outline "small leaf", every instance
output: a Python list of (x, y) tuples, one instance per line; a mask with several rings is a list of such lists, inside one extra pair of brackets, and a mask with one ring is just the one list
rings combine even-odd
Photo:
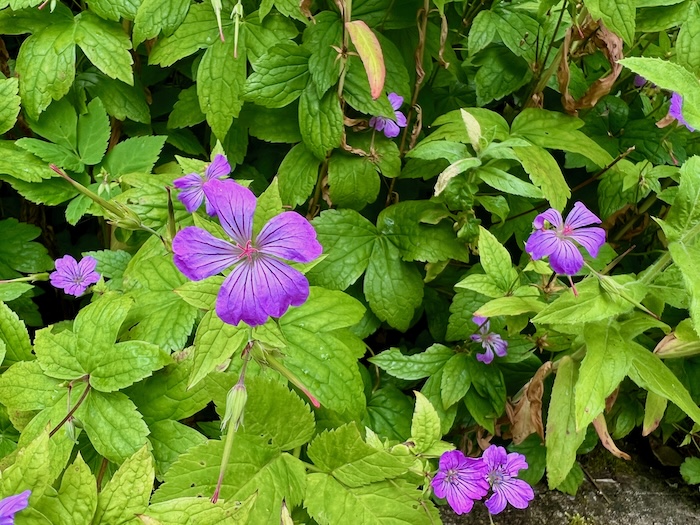
[(309, 74), (308, 65), (309, 53), (304, 48), (291, 42), (278, 44), (273, 47), (253, 65), (254, 72), (247, 79), (245, 89), (246, 99), (268, 108), (280, 108), (289, 104), (298, 98), (308, 83)]
[(14, 78), (8, 78), (6, 79), (0, 79), (0, 135), (4, 134), (14, 126), (20, 109), (19, 84), (18, 79)]
[(365, 68), (369, 82), (371, 97), (376, 100), (381, 95), (383, 91), (386, 72), (382, 50), (379, 42), (374, 34), (364, 21), (360, 20), (356, 20), (351, 22), (346, 22), (345, 26), (348, 33), (359, 54)]
[(415, 409), (413, 415), (411, 427), (411, 438), (416, 445), (415, 449), (416, 453), (421, 453), (427, 450), (436, 442), (441, 439), (441, 428), (439, 415), (428, 399), (424, 395), (419, 392), (414, 392), (416, 399)]
[(107, 148), (111, 132), (111, 129), (107, 115), (100, 98), (95, 98), (87, 106), (88, 112), (84, 115), (80, 115), (77, 127), (77, 144), (81, 162), (88, 165), (94, 165), (99, 163), (103, 158)]
[(105, 158), (102, 165), (107, 172), (113, 177), (136, 172), (141, 173), (151, 173), (165, 142), (166, 137), (160, 136), (144, 136), (131, 138), (117, 144), (108, 154)]
[(391, 375), (398, 378), (406, 380), (417, 380), (437, 374), (450, 359), (455, 354), (453, 350), (441, 344), (434, 344), (423, 352), (410, 355), (403, 354), (398, 348), (394, 348), (384, 351), (373, 357), (369, 358), (370, 362), (384, 370)]

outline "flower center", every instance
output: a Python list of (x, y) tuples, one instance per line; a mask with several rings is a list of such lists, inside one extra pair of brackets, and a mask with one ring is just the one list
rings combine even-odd
[(488, 481), (491, 486), (497, 486), (501, 484), (505, 479), (505, 475), (502, 470), (497, 468), (490, 471), (487, 477)]
[(574, 229), (570, 226), (565, 224), (561, 232), (563, 236), (570, 236), (572, 233), (573, 235)]
[(238, 257), (240, 259), (246, 257), (249, 261), (253, 260), (255, 256), (259, 250), (252, 245), (252, 241), (248, 240), (243, 248), (239, 245), (236, 246), (242, 251)]
[(455, 469), (448, 469), (446, 473), (446, 482), (450, 484), (454, 484), (459, 481), (458, 480), (459, 476), (458, 475), (458, 471)]

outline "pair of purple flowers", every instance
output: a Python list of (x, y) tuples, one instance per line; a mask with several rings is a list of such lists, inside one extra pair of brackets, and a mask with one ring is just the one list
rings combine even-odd
[(172, 244), (175, 265), (189, 279), (199, 281), (234, 267), (225, 279), (217, 297), (215, 312), (224, 322), (235, 325), (242, 321), (251, 326), (263, 325), (269, 317), (281, 317), (290, 306), (301, 306), (309, 296), (309, 284), (304, 275), (283, 261), (309, 263), (321, 255), (322, 248), (316, 239), (315, 230), (304, 217), (293, 211), (284, 212), (270, 219), (256, 236), (253, 231), (253, 219), (256, 207), (256, 198), (252, 192), (231, 179), (220, 180), (230, 172), (230, 167), (224, 155), (217, 155), (205, 171), (204, 178), (194, 172), (173, 182), (181, 190), (178, 196), (189, 212), (195, 211), (205, 201), (207, 213), (218, 216), (222, 227), (231, 240), (220, 239), (200, 227), (187, 227), (176, 234)]
[(503, 511), (508, 503), (519, 509), (525, 509), (534, 497), (534, 492), (528, 483), (516, 477), (519, 471), (529, 468), (524, 455), (517, 453), (507, 453), (504, 447), (491, 445), (484, 452), (481, 458), (468, 458), (459, 450), (446, 452), (440, 457), (439, 468), (431, 482), (435, 495), (446, 500), (457, 514), (463, 514), (471, 511), (475, 501), (482, 500), (491, 489), (492, 495), (484, 502), (490, 514), (497, 514)]
[(0, 500), (0, 525), (14, 525), (14, 519), (16, 513), (27, 508), (29, 498), (31, 494), (31, 490), (27, 490), (19, 494), (10, 496)]

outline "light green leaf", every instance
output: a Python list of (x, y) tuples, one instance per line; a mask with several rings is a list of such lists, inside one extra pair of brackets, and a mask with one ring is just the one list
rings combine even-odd
[(442, 369), (454, 354), (453, 350), (441, 344), (434, 344), (423, 352), (407, 355), (403, 354), (398, 348), (394, 348), (384, 351), (373, 357), (369, 358), (370, 362), (384, 370), (391, 375), (398, 378), (406, 380), (416, 380), (432, 376)]
[(136, 15), (140, 0), (89, 0), (89, 5), (90, 9), (100, 16), (110, 20), (119, 21), (121, 17), (132, 21)]
[(121, 278), (132, 256), (130, 253), (123, 250), (105, 250), (84, 252), (83, 256), (91, 256), (97, 260), (96, 271), (106, 278), (117, 279)]
[(533, 297), (509, 296), (494, 299), (479, 307), (474, 316), (491, 317), (501, 315), (519, 315), (530, 312), (539, 313), (546, 305), (537, 298)]
[(283, 160), (278, 170), (277, 176), (279, 183), (279, 189), (281, 198), (283, 203), (295, 207), (301, 205), (308, 199), (312, 192), (317, 181), (318, 171), (321, 163), (313, 153), (303, 144), (297, 144), (289, 151)]
[(280, 196), (277, 179), (275, 177), (263, 193), (258, 197), (253, 219), (253, 234), (257, 236), (268, 221), (275, 216), (283, 212), (283, 203)]
[(6, 79), (0, 79), (0, 135), (4, 134), (12, 128), (16, 122), (20, 107), (19, 84), (17, 78), (8, 78)]
[(341, 483), (348, 487), (358, 487), (375, 482), (398, 477), (405, 473), (413, 462), (413, 457), (409, 455), (405, 456), (394, 455), (385, 450), (372, 447), (364, 442), (355, 424), (349, 424), (333, 430), (323, 432), (314, 439), (307, 449), (307, 454), (316, 467), (322, 471), (328, 473)]
[(40, 410), (52, 405), (52, 401), (59, 389), (60, 381), (44, 374), (39, 363), (35, 361), (19, 361), (8, 368), (0, 377), (0, 401), (7, 409), (22, 411)]
[(237, 58), (234, 54), (234, 39), (229, 35), (224, 42), (218, 39), (206, 50), (197, 70), (197, 91), (200, 107), (215, 135), (220, 141), (224, 140), (234, 118), (238, 117), (243, 104), (243, 91), (246, 75), (246, 58), (244, 37), (238, 36)]
[(172, 0), (165, 2), (158, 0), (143, 0), (138, 8), (134, 21), (133, 32), (133, 38), (134, 46), (138, 46), (143, 41), (154, 38), (162, 31), (167, 37), (174, 32), (186, 18), (190, 5), (190, 0)]
[(174, 290), (184, 301), (198, 309), (207, 310), (213, 310), (215, 307), (216, 300), (224, 280), (224, 276), (216, 275), (199, 281), (190, 281), (188, 280)]
[(469, 29), (468, 44), (469, 56), (473, 56), (492, 42), (496, 35), (497, 26), (500, 21), (497, 14), (489, 10), (480, 10), (473, 20)]
[(54, 164), (65, 169), (78, 172), (83, 170), (84, 166), (72, 151), (60, 145), (54, 144), (37, 139), (25, 137), (17, 140), (15, 144), (19, 147), (34, 154), (47, 164)]
[(680, 468), (680, 472), (685, 482), (689, 484), (700, 484), (700, 458), (692, 457), (687, 457), (684, 461)]
[(634, 41), (635, 29), (635, 10), (636, 4), (634, 0), (585, 0), (585, 5), (594, 20), (602, 20), (605, 26), (621, 37), (627, 45), (632, 45)]
[(305, 505), (310, 515), (321, 525), (331, 525), (345, 522), (350, 515), (355, 523), (368, 523), (380, 525), (432, 525), (438, 522), (439, 516), (432, 503), (421, 498), (421, 492), (414, 489), (414, 486), (403, 480), (390, 480), (353, 488), (347, 487), (331, 476), (319, 473), (309, 474)]
[(518, 275), (512, 265), (510, 254), (502, 244), (487, 230), (480, 226), (479, 229), (479, 239), (478, 244), (480, 260), (485, 272), (501, 290), (505, 293), (513, 289), (517, 283)]
[[(427, 450), (442, 437), (441, 431), (440, 418), (437, 412), (430, 402), (424, 395), (419, 392), (414, 392), (416, 397), (416, 402), (411, 425), (411, 439), (415, 444), (415, 453), (421, 453)], [(443, 373), (443, 381), (445, 376)]]
[(668, 405), (668, 400), (665, 398), (651, 391), (648, 391), (646, 396), (644, 417), (642, 429), (642, 435), (647, 436), (656, 429), (659, 425)]
[(344, 131), (344, 117), (337, 94), (331, 90), (320, 98), (314, 82), (310, 82), (301, 95), (299, 106), (299, 122), (301, 134), (305, 145), (318, 159), (324, 160), (330, 151), (340, 146)]
[[(8, 282), (0, 284), (0, 301), (4, 302), (8, 302), (18, 298), (34, 288), (34, 286), (30, 284), (22, 282)], [(4, 350), (3, 352), (3, 359), (4, 357)]]
[(243, 512), (239, 511), (233, 513), (227, 509), (229, 503), (221, 501), (214, 505), (208, 498), (198, 497), (178, 498), (150, 505), (143, 515), (155, 520), (154, 525), (243, 525), (248, 522), (248, 514), (251, 506), (255, 500), (255, 494), (246, 500), (249, 503), (242, 508)]
[(92, 390), (76, 413), (76, 417), (81, 421), (90, 441), (98, 453), (114, 463), (121, 463), (134, 454), (146, 443), (149, 431), (133, 403), (121, 392), (104, 393)]
[(150, 434), (148, 438), (151, 445), (155, 463), (156, 475), (160, 480), (180, 455), (185, 453), (196, 446), (206, 442), (206, 438), (198, 431), (188, 426), (171, 419), (167, 419), (149, 424)]
[(380, 237), (374, 245), (364, 280), (364, 292), (372, 310), (380, 320), (386, 321), (393, 327), (399, 330), (404, 331), (408, 329), (413, 318), (415, 309), (420, 306), (423, 296), (423, 280), (417, 268), (412, 264), (401, 261), (399, 249), (385, 237)]
[(253, 65), (254, 72), (247, 79), (245, 89), (246, 99), (268, 108), (280, 108), (289, 104), (298, 98), (306, 87), (309, 77), (308, 64), (309, 52), (292, 42), (278, 44), (273, 47)]
[(697, 3), (691, 2), (687, 16), (684, 20), (677, 37), (674, 48), (676, 54), (676, 58), (679, 64), (697, 76), (700, 75), (700, 7)]
[(200, 4), (192, 4), (185, 19), (172, 35), (158, 40), (149, 57), (149, 64), (167, 67), (179, 60), (193, 54), (198, 50), (210, 46), (219, 38), (218, 27), (211, 2), (204, 2)]
[(120, 467), (100, 493), (98, 498), (95, 522), (107, 525), (117, 525), (131, 521), (146, 510), (152, 490), (155, 475), (152, 456), (145, 444), (140, 450), (127, 459)]
[(194, 387), (212, 371), (243, 348), (247, 342), (248, 337), (247, 328), (243, 325), (239, 327), (225, 323), (216, 315), (215, 310), (208, 311), (200, 323), (195, 336), (194, 347), (195, 345), (194, 364), (188, 383), (188, 387)]
[(578, 376), (575, 362), (569, 356), (564, 356), (559, 362), (553, 389), (548, 413), (546, 430), (547, 468), (547, 476), (550, 489), (557, 487), (562, 483), (575, 463), (577, 449), (583, 441), (586, 433), (585, 429), (576, 431), (576, 411), (574, 403), (574, 386)]
[(95, 477), (92, 473), (79, 452), (72, 465), (67, 468), (63, 476), (60, 488), (55, 497), (45, 497), (39, 502), (38, 509), (54, 523), (70, 523), (74, 525), (90, 525), (96, 510), (98, 497)]
[(626, 376), (630, 365), (630, 360), (626, 350), (627, 344), (620, 334), (615, 324), (608, 321), (604, 321), (596, 324), (587, 324), (583, 332), (586, 344), (586, 354), (579, 369), (579, 374), (575, 389), (575, 417), (577, 430), (584, 431), (588, 426), (605, 408), (605, 400), (619, 385)]
[(168, 118), (168, 128), (184, 128), (193, 126), (204, 121), (206, 117), (202, 112), (197, 94), (197, 86), (194, 85), (186, 89), (181, 90), (178, 96), (178, 100), (175, 104)]
[[(51, 327), (47, 327), (36, 332), (34, 344), (34, 351), (41, 367), (48, 376), (58, 379), (78, 379), (88, 374), (86, 363), (82, 363), (77, 357), (77, 339), (74, 333), (68, 330), (56, 333), (51, 333)], [(102, 345), (98, 348), (104, 351), (106, 346)]]
[(441, 434), (446, 435), (452, 427), (456, 417), (458, 407), (454, 405), (447, 409), (444, 408), (445, 405), (442, 399), (442, 393), (441, 389), (443, 370), (441, 367), (436, 373), (431, 375), (422, 387), (421, 391), (428, 399), (440, 417), (441, 427)]
[(559, 210), (564, 208), (568, 199), (572, 194), (556, 161), (547, 151), (535, 145), (526, 147), (513, 147), (513, 151), (517, 154), (523, 167), (528, 174), (531, 180), (537, 187), (541, 189), (544, 196), (549, 202), (551, 206)]
[(670, 241), (679, 241), (691, 228), (700, 223), (700, 178), (698, 174), (700, 170), (700, 156), (693, 156), (685, 162), (680, 171), (680, 182), (676, 196), (665, 220), (660, 221), (666, 235)]
[(57, 176), (40, 158), (16, 146), (13, 141), (0, 141), (0, 174), (5, 174), (10, 175), (19, 181), (23, 181), (29, 183), (42, 181)]
[(328, 162), (328, 174), (329, 196), (335, 206), (360, 210), (377, 199), (380, 188), (380, 179), (374, 164), (366, 157), (355, 155), (342, 151), (334, 151)]
[(500, 191), (511, 194), (526, 197), (539, 199), (543, 197), (542, 191), (535, 186), (505, 171), (492, 166), (483, 166), (476, 169), (474, 172), (484, 183)]
[(25, 361), (30, 361), (34, 359), (27, 329), (23, 321), (20, 320), (16, 313), (9, 308), (6, 304), (0, 302), (0, 340), (4, 341), (6, 353), (3, 365), (8, 366), (16, 362)]
[(142, 341), (126, 341), (117, 344), (105, 355), (90, 373), (90, 384), (96, 389), (103, 392), (110, 392), (123, 389), (151, 375), (153, 371), (161, 368), (170, 361), (169, 356), (166, 352), (156, 345)]
[(670, 243), (668, 246), (669, 251), (674, 261), (681, 271), (686, 289), (690, 295), (689, 309), (696, 332), (700, 334), (700, 273), (697, 265), (698, 257), (700, 257), (700, 243), (689, 245), (679, 241)]
[(57, 100), (63, 97), (69, 90), (73, 83), (75, 72), (75, 46), (73, 38), (73, 21), (49, 25), (30, 36), (24, 41), (17, 56), (16, 69), (21, 79), (19, 89), (22, 100), (23, 106), (31, 118), (37, 119), (39, 115), (50, 103), (52, 99)]
[(117, 144), (106, 156), (102, 166), (111, 176), (115, 178), (121, 175), (133, 173), (151, 173), (165, 142), (166, 137), (160, 136), (144, 136), (131, 138)]
[(88, 165), (94, 165), (99, 163), (103, 158), (107, 148), (111, 132), (111, 129), (107, 115), (100, 98), (95, 98), (87, 106), (88, 112), (84, 115), (80, 115), (77, 127), (77, 145), (81, 162)]
[(18, 451), (13, 464), (5, 469), (0, 484), (0, 496), (5, 497), (17, 494), (28, 489), (32, 490), (31, 501), (37, 501), (54, 480), (50, 467), (50, 452), (48, 431), (46, 430), (26, 446)]
[(81, 49), (92, 63), (105, 74), (111, 78), (121, 80), (129, 85), (133, 85), (133, 73), (131, 68), (133, 60), (129, 51), (132, 46), (129, 38), (118, 23), (106, 21), (89, 11), (84, 11), (75, 16), (75, 43), (79, 45)]
[(502, 298), (506, 291), (496, 284), (493, 278), (485, 274), (469, 274), (456, 284), (454, 288), (471, 290), (480, 294), (493, 298)]
[(87, 342), (86, 347), (80, 349), (86, 358), (84, 362), (98, 362), (102, 356), (94, 356), (92, 345), (99, 346), (113, 345), (119, 333), (123, 322), (134, 302), (127, 296), (113, 296), (104, 296), (82, 309), (74, 321), (73, 330), (77, 336)]

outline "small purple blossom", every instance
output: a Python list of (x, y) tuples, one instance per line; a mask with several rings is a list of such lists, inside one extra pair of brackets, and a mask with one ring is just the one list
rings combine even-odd
[(309, 296), (309, 284), (304, 275), (287, 264), (283, 260), (305, 263), (316, 259), (322, 251), (314, 229), (304, 217), (293, 211), (284, 212), (270, 219), (257, 236), (253, 237), (253, 218), (257, 200), (251, 191), (230, 179), (222, 181), (214, 179), (203, 185), (203, 193), (220, 220), (221, 225), (232, 241), (220, 239), (197, 227), (187, 227), (176, 234), (172, 244), (175, 266), (190, 279), (196, 281), (215, 275), (232, 266), (232, 270), (226, 278), (217, 296), (216, 313), (224, 322), (235, 325), (242, 321), (252, 326), (262, 325), (271, 317), (281, 317), (290, 306), (300, 306)]
[(85, 257), (78, 263), (71, 255), (67, 255), (56, 260), (55, 265), (56, 270), (50, 274), (50, 282), (54, 287), (63, 289), (65, 293), (76, 296), (82, 295), (89, 286), (98, 282), (101, 276), (95, 270), (97, 264), (97, 260), (89, 255)]
[(207, 166), (203, 177), (197, 173), (191, 173), (173, 181), (173, 185), (181, 191), (178, 194), (178, 198), (183, 204), (189, 213), (193, 213), (200, 207), (203, 201), (205, 201), (206, 211), (210, 216), (214, 216), (214, 210), (206, 198), (203, 189), (205, 184), (211, 180), (224, 178), (232, 171), (225, 155), (217, 154), (212, 162)]
[(638, 74), (634, 76), (633, 84), (635, 87), (640, 88), (644, 86), (647, 82), (646, 78)]
[(525, 249), (531, 256), (535, 260), (548, 256), (551, 267), (557, 273), (571, 276), (577, 273), (583, 266), (584, 260), (574, 241), (584, 247), (593, 258), (597, 257), (599, 250), (605, 242), (605, 230), (598, 227), (585, 227), (594, 224), (598, 224), (602, 221), (581, 202), (576, 202), (564, 221), (560, 212), (552, 208), (536, 216), (533, 222), (534, 231), (528, 239), (525, 245)]
[(508, 342), (503, 340), (500, 335), (490, 331), (490, 323), (487, 317), (474, 316), (472, 320), (479, 328), (479, 332), (471, 335), (471, 341), (480, 342), (486, 353), (481, 354), (477, 354), (476, 359), (486, 364), (490, 364), (494, 358), (494, 352), (499, 357), (504, 357), (507, 353)]
[(687, 123), (683, 116), (682, 112), (683, 98), (679, 93), (673, 92), (669, 109), (668, 115), (676, 119), (679, 123), (683, 125), (691, 132), (695, 131), (695, 129)]
[(439, 469), (433, 478), (431, 482), (435, 495), (440, 498), (445, 498), (454, 511), (458, 514), (464, 514), (471, 511), (475, 500), (480, 500), (487, 494), (489, 486), (487, 479), (488, 470), (486, 465), (482, 459), (468, 458), (459, 450), (444, 452), (439, 461)]
[(491, 514), (497, 514), (503, 511), (508, 503), (519, 509), (525, 509), (534, 498), (534, 493), (530, 485), (523, 480), (515, 478), (519, 471), (529, 468), (524, 455), (517, 453), (506, 453), (505, 448), (491, 444), (483, 453), (482, 459), (487, 467), (487, 479), (493, 492), (485, 504)]
[(6, 497), (0, 501), (0, 525), (14, 525), (14, 518), (16, 513), (28, 507), (28, 500), (31, 494), (31, 490), (26, 490), (19, 494)]
[(406, 127), (407, 123), (406, 115), (399, 111), (403, 103), (404, 98), (394, 93), (389, 93), (388, 98), (392, 107), (395, 111), (395, 119), (393, 120), (389, 118), (378, 116), (372, 117), (369, 122), (370, 127), (383, 132), (387, 138), (393, 138), (398, 136), (400, 132), (400, 128)]

